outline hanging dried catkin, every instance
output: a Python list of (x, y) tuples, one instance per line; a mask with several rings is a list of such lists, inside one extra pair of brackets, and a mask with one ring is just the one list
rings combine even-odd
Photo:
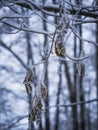
[(28, 69), (26, 76), (23, 82), (25, 84), (26, 84), (33, 81), (33, 73), (31, 69)]

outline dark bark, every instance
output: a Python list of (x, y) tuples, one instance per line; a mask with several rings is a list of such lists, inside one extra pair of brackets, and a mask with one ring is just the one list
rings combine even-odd
[[(27, 62), (28, 68), (31, 64), (32, 66), (34, 62), (33, 63), (32, 51), (32, 47), (30, 41), (31, 37), (30, 39), (30, 34), (28, 33), (26, 33), (27, 49)], [(29, 114), (32, 110), (32, 94), (31, 92), (28, 96), (29, 110)], [(32, 121), (30, 121), (29, 124), (29, 130), (34, 130), (34, 125)], [(26, 20), (27, 24), (29, 24), (29, 20), (28, 19)]]
[[(56, 105), (59, 104), (60, 100), (60, 96), (61, 88), (61, 61), (60, 63), (60, 68), (58, 69), (59, 73), (59, 81), (58, 86), (57, 90), (58, 88), (56, 97), (57, 98), (56, 101)], [(55, 113), (55, 119), (54, 130), (59, 130), (59, 116), (60, 112), (58, 106)], [(55, 18), (54, 21), (57, 25), (57, 18)], [(56, 4), (56, 0), (53, 0), (53, 4)]]
[[(69, 14), (73, 15), (77, 14), (78, 11), (78, 15), (89, 17), (96, 18), (98, 18), (98, 13), (95, 13), (93, 8), (92, 10), (86, 9), (88, 10), (84, 9), (84, 8), (79, 11), (78, 5), (76, 8), (73, 4), (73, 9), (71, 6), (69, 9), (69, 7), (65, 9), (69, 12)], [(37, 4), (39, 3), (35, 4), (37, 3), (32, 1), (33, 2), (27, 2), (21, 1), (23, 2), (17, 1), (17, 3), (15, 3), (15, 4), (28, 9), (32, 10), (32, 7), (39, 11), (43, 11), (40, 9), (42, 8), (42, 4)], [(59, 5), (55, 4), (50, 4), (48, 5), (44, 5), (43, 8), (44, 10), (56, 13), (60, 12), (59, 11)], [(11, 2), (14, 3), (14, 2), (15, 1)], [(98, 9), (95, 10), (98, 11)], [(86, 6), (85, 8), (87, 8)]]
[[(48, 60), (45, 64), (45, 69), (44, 67), (45, 71), (44, 82), (45, 82), (47, 89), (47, 99), (45, 101), (45, 106), (49, 106), (49, 97), (48, 92), (49, 94), (49, 90), (48, 86), (49, 88), (48, 82), (49, 84), (48, 79), (48, 72), (49, 74), (48, 69)], [(49, 110), (48, 108), (45, 114), (45, 128), (46, 130), (50, 130), (50, 121)], [(47, 45), (46, 45), (48, 41), (47, 37), (48, 36), (44, 35), (44, 50), (45, 48)], [(49, 31), (47, 29), (47, 25), (45, 21), (43, 19), (43, 26), (44, 30)], [(46, 16), (47, 15), (43, 14), (44, 18), (46, 18)]]
[[(80, 119), (81, 117), (80, 124), (80, 128), (81, 130), (85, 130), (85, 115), (84, 117), (85, 113), (85, 104), (81, 104), (80, 107)], [(84, 96), (83, 89), (82, 80), (80, 80), (80, 101), (84, 101)], [(90, 113), (89, 112), (89, 114), (90, 114)]]
[[(85, 105), (81, 104), (80, 107), (80, 130), (85, 130), (85, 115), (84, 117), (85, 113)], [(78, 81), (79, 85), (78, 86), (76, 86), (80, 88), (78, 89), (80, 93), (79, 97), (78, 97), (81, 103), (83, 101), (84, 103), (84, 99), (83, 86), (83, 79), (82, 81), (80, 76), (77, 80), (79, 79), (79, 83)], [(79, 40), (79, 52), (78, 56), (81, 56), (81, 53), (83, 53), (83, 44), (81, 40)], [(80, 36), (82, 37), (82, 25), (79, 25), (77, 28)], [(77, 6), (82, 5), (82, 1), (80, 0), (76, 0), (76, 5), (79, 5)], [(81, 19), (81, 16), (78, 16), (79, 19)], [(78, 49), (77, 47), (76, 50)]]
[[(84, 117), (85, 113), (85, 105), (80, 105), (80, 116), (81, 120), (80, 123), (80, 128), (81, 130), (85, 130), (85, 115)], [(84, 97), (83, 86), (83, 81), (80, 76), (79, 80), (79, 84), (80, 96), (80, 101), (84, 101)], [(83, 53), (83, 44), (81, 40), (79, 41), (80, 43), (79, 47), (80, 46), (79, 50), (79, 54), (80, 56), (82, 51)], [(79, 34), (82, 38), (82, 25), (79, 25)]]
[[(74, 63), (74, 102), (77, 102), (77, 77), (75, 73), (76, 67), (76, 63)], [(78, 129), (79, 130), (78, 118), (77, 107), (77, 106), (73, 109), (75, 109), (75, 116), (74, 114), (72, 115), (76, 117), (75, 118), (75, 119), (73, 123), (75, 123), (77, 128), (74, 127), (74, 129)], [(74, 37), (74, 57), (77, 57), (77, 50), (76, 47), (77, 49), (76, 36), (74, 36)], [(73, 119), (74, 119), (74, 118), (73, 117)]]
[[(96, 94), (98, 100), (98, 47), (96, 47)], [(96, 42), (98, 42), (98, 24), (96, 24)], [(98, 101), (97, 103), (97, 126), (96, 130), (97, 130), (98, 126)], [(96, 1), (97, 3), (96, 3), (98, 7), (98, 2), (98, 1)]]
[(88, 106), (89, 107), (87, 111), (87, 119), (88, 117), (87, 122), (87, 126), (88, 130), (91, 130), (91, 124), (90, 113), (91, 113), (90, 108), (90, 102)]
[[(45, 79), (44, 80), (47, 87), (47, 99), (45, 101), (45, 106), (49, 106), (49, 94), (48, 96), (49, 91), (49, 87), (48, 82), (49, 84), (48, 79), (48, 72), (49, 74), (48, 69), (48, 62), (47, 65), (45, 67), (46, 70), (45, 75)], [(48, 108), (47, 111), (45, 113), (45, 120), (46, 118), (45, 123), (45, 130), (50, 130), (50, 118), (49, 113), (50, 115), (49, 110)]]
[[(60, 100), (61, 86), (61, 68), (62, 66), (60, 61), (59, 74), (59, 81), (58, 85), (57, 96), (56, 105), (59, 104), (60, 104)], [(55, 123), (54, 130), (59, 130), (59, 115), (60, 113), (59, 108), (58, 106), (55, 114)]]
[[(96, 90), (97, 96), (97, 100), (98, 98), (98, 46), (96, 49), (96, 86), (97, 92)], [(96, 29), (97, 30), (96, 35), (97, 33), (96, 38), (96, 42), (98, 42), (98, 23)], [(98, 128), (98, 101), (97, 103), (97, 128)], [(97, 130), (97, 129), (96, 129), (96, 130)]]
[[(65, 72), (67, 80), (68, 88), (69, 89), (70, 101), (72, 103), (76, 103), (76, 94), (75, 90), (74, 85), (72, 85), (71, 79), (69, 71), (68, 65), (66, 61), (64, 61)], [(72, 116), (73, 124), (72, 122), (73, 126), (73, 130), (78, 130), (78, 126), (77, 113), (77, 106), (72, 106)]]
[[(87, 117), (87, 124), (85, 121), (85, 123), (87, 126), (87, 130), (91, 130), (91, 119), (90, 115), (91, 111), (91, 103), (88, 104), (88, 109), (86, 109)], [(90, 85), (88, 93), (88, 100), (90, 100), (90, 95), (92, 90), (91, 89), (91, 85)]]

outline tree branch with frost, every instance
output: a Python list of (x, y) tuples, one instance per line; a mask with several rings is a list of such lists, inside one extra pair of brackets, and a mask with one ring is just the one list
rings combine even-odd
[(9, 32), (5, 31), (4, 33), (11, 34), (15, 34), (19, 32), (20, 32), (24, 22), (24, 18), (23, 18), (21, 23), (20, 24), (20, 28), (15, 32)]
[(17, 15), (7, 15), (5, 16), (0, 16), (0, 20), (7, 19), (5, 18), (9, 19), (22, 18), (22, 19), (27, 18), (31, 18), (29, 16), (25, 16)]
[(79, 105), (83, 104), (81, 105), (90, 103), (94, 102), (98, 102), (98, 101), (97, 97), (96, 99), (94, 99), (86, 101), (76, 102), (77, 103), (66, 104), (60, 105), (60, 104), (52, 106), (49, 106), (45, 108), (45, 110), (53, 108), (62, 107), (70, 107)]
[(39, 64), (43, 64), (47, 62), (49, 58), (53, 48), (54, 41), (57, 29), (56, 27), (52, 40), (51, 47), (49, 51), (49, 52), (45, 58), (46, 59), (42, 59), (44, 60), (38, 62), (38, 63), (33, 64), (32, 69), (36, 66), (41, 65)]
[(74, 21), (74, 25), (73, 23), (74, 26), (82, 24), (94, 23), (98, 23), (98, 19), (92, 20), (91, 18), (90, 20), (86, 20)]
[(24, 27), (22, 26), (23, 27), (20, 26), (16, 23), (12, 24), (14, 23), (7, 21), (2, 21), (2, 23), (3, 23), (11, 27), (12, 27), (21, 31), (34, 32), (32, 33), (44, 34), (50, 37), (52, 37), (50, 36), (52, 35), (47, 32), (43, 30), (42, 31), (31, 29), (30, 30), (30, 26), (29, 28), (26, 24), (23, 23)]
[(46, 22), (52, 25), (57, 26), (52, 20), (47, 19), (41, 15), (41, 14), (36, 11), (33, 11), (30, 15), (31, 17), (34, 13), (35, 14), (41, 18)]
[(12, 50), (9, 48), (11, 47), (9, 47), (4, 43), (0, 40), (0, 45), (6, 49), (11, 53), (12, 53), (14, 57), (18, 60), (25, 69), (28, 69), (27, 65), (23, 62), (19, 56)]
[(57, 29), (56, 27), (52, 40), (51, 47), (48, 54), (47, 55), (44, 60), (43, 60), (39, 62), (34, 64), (32, 68), (33, 68), (38, 65), (43, 64), (47, 62), (49, 58), (53, 48), (54, 41)]
[(37, 4), (34, 2), (30, 0), (27, 0), (27, 2), (31, 4), (32, 9), (36, 9), (35, 8), (42, 12), (43, 13), (48, 15), (53, 16), (59, 17), (60, 16), (53, 13), (50, 13), (49, 10), (44, 10), (42, 4), (40, 7), (38, 3)]
[(94, 44), (94, 45), (98, 46), (98, 43), (85, 39), (84, 39), (79, 35), (77, 34), (76, 29), (72, 26), (70, 24), (70, 27), (75, 36), (79, 38), (79, 39), (88, 43)]
[[(14, 51), (9, 48), (11, 47), (9, 47), (4, 43), (1, 41), (0, 40), (0, 45), (6, 49), (11, 53), (12, 53), (15, 58), (20, 62), (25, 69), (28, 69), (28, 67), (21, 59)], [(43, 60), (38, 62), (38, 63), (33, 64), (32, 69), (36, 66), (41, 65), (39, 64), (43, 64), (47, 62), (47, 58), (43, 59)], [(49, 56), (48, 55), (48, 57), (49, 57)]]
[(90, 57), (91, 56), (86, 56), (77, 58), (69, 56), (69, 54), (66, 54), (66, 58), (67, 56), (70, 60), (75, 61), (81, 61), (86, 59)]
[[(56, 17), (60, 16), (55, 14), (56, 13), (60, 12), (59, 11), (59, 5), (57, 4), (44, 4), (44, 7), (42, 3), (37, 3), (30, 0), (24, 1), (26, 0), (21, 0), (17, 1), (13, 0), (8, 0), (8, 2), (13, 3), (22, 7), (27, 8), (31, 10), (32, 10), (32, 5), (34, 9), (38, 11), (42, 11), (42, 12), (47, 14), (48, 15), (58, 16)], [(87, 6), (83, 6), (82, 5), (81, 10), (78, 15), (85, 16), (85, 17), (98, 18), (98, 12), (97, 14), (98, 8), (96, 8), (96, 12), (94, 6), (91, 8), (90, 8)], [(65, 7), (67, 12), (69, 13), (67, 14), (74, 15), (78, 12), (79, 8), (80, 7), (75, 6), (70, 3), (71, 5), (71, 7)], [(53, 13), (50, 12), (54, 12), (54, 14)], [(45, 11), (47, 12), (44, 12)]]
[(13, 119), (12, 123), (11, 123), (5, 128), (2, 130), (8, 130), (14, 128), (16, 125), (18, 123), (22, 120), (28, 117), (26, 116), (28, 115), (24, 116), (17, 117), (14, 119)]

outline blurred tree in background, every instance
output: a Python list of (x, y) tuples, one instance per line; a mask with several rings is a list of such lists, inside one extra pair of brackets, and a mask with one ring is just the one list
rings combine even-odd
[(81, 0), (15, 0), (0, 0), (0, 130), (68, 130), (98, 130), (98, 1), (96, 0), (87, 0), (89, 1)]

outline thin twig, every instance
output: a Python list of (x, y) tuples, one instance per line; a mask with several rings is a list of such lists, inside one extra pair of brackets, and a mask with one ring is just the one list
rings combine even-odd
[[(21, 29), (22, 31), (26, 31), (40, 34), (44, 34), (49, 36), (51, 39), (51, 36), (49, 35), (52, 35), (47, 32), (43, 30), (41, 31), (30, 29), (29, 26), (28, 28), (25, 23), (25, 26), (27, 27), (23, 27)], [(4, 21), (3, 22), (3, 23), (14, 28), (19, 30), (20, 28), (17, 23), (11, 24), (13, 23), (6, 21), (8, 22)], [(24, 23), (22, 24), (24, 25)]]
[(0, 20), (2, 20), (6, 18), (12, 19), (16, 18), (20, 18), (24, 19), (25, 18), (29, 18), (31, 16), (24, 16), (18, 15), (12, 16), (14, 15), (10, 16), (12, 15), (8, 16), (9, 15), (5, 16), (4, 16), (0, 18)]
[(79, 35), (77, 34), (75, 29), (70, 25), (70, 27), (73, 33), (81, 40), (86, 42), (91, 43), (97, 46), (98, 46), (98, 43), (84, 39)]
[(84, 104), (90, 103), (93, 102), (97, 102), (98, 100), (98, 99), (94, 99), (86, 101), (77, 102), (69, 104), (65, 104), (61, 105), (60, 104), (52, 106), (49, 106), (45, 108), (45, 110), (57, 107), (70, 107), (79, 105)]
[(77, 61), (81, 61), (86, 59), (90, 57), (91, 56), (87, 56), (78, 58), (72, 57), (67, 54), (66, 53), (66, 58), (67, 56), (70, 60)]
[(0, 45), (6, 49), (11, 53), (13, 54), (16, 59), (20, 62), (22, 66), (26, 69), (28, 68), (26, 65), (16, 53), (12, 50), (5, 44), (1, 41), (0, 40)]

